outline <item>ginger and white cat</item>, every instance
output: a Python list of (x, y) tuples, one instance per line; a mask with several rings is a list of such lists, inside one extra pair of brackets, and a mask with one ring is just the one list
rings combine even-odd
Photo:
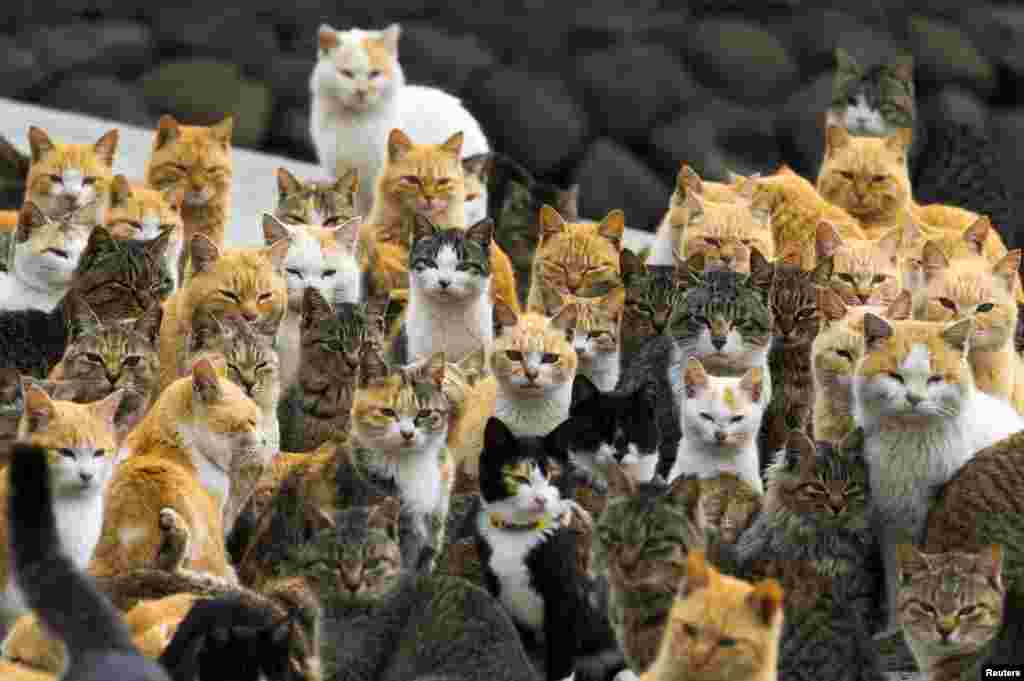
[[(324, 24), (318, 31), (318, 60), (311, 76), (312, 109), (310, 130), (322, 166), (329, 177), (341, 177), (348, 169), (356, 169), (360, 178), (360, 210), (374, 204), (374, 191), (384, 162), (388, 136), (395, 127), (406, 131), (411, 137), (424, 143), (439, 144), (459, 130), (466, 136), (461, 156), (469, 157), (490, 151), (490, 147), (480, 125), (459, 99), (436, 88), (406, 84), (398, 53), (401, 28), (397, 23), (378, 31), (355, 28), (342, 32)], [(466, 213), (467, 208), (477, 215), (481, 206), (486, 211), (487, 197), (484, 191), (471, 207), (463, 207), (458, 224), (471, 224)]]
[(545, 313), (554, 318), (564, 306), (574, 306), (575, 322), (573, 327), (572, 342), (578, 358), (577, 374), (588, 377), (600, 392), (611, 392), (618, 384), (621, 362), (621, 329), (626, 293), (625, 288), (617, 287), (605, 295), (588, 298), (548, 291), (545, 296)]
[(702, 478), (712, 478), (724, 472), (733, 473), (760, 493), (764, 492), (757, 445), (757, 438), (766, 405), (761, 400), (765, 375), (760, 367), (751, 368), (740, 378), (712, 376), (708, 374), (699, 360), (691, 356), (683, 375), (686, 396), (681, 405), (683, 436), (679, 443), (676, 459), (669, 476), (670, 481), (684, 474), (696, 474)]
[(113, 181), (109, 209), (104, 223), (113, 237), (119, 239), (148, 241), (156, 238), (164, 231), (171, 233), (164, 257), (173, 280), (174, 289), (179, 287), (178, 277), (184, 242), (184, 228), (181, 213), (181, 191), (172, 188), (163, 192), (143, 187), (132, 187), (124, 175), (116, 175)]

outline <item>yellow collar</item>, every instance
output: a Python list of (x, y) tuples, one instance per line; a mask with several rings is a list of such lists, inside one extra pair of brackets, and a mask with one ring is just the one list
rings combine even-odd
[(551, 524), (551, 519), (545, 516), (533, 522), (524, 524), (514, 523), (506, 520), (499, 515), (494, 513), (490, 513), (489, 517), (492, 527), (503, 530), (518, 531), (529, 531), (533, 530), (544, 529)]

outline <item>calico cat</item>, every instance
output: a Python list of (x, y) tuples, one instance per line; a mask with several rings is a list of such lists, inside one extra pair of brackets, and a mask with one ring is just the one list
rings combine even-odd
[(686, 285), (677, 279), (675, 265), (647, 265), (627, 248), (622, 250), (620, 263), (625, 292), (625, 299), (621, 327), (621, 366), (627, 365), (638, 350), (651, 338), (661, 335), (665, 330), (674, 308), (681, 301)]
[(555, 318), (564, 306), (570, 305), (575, 308), (575, 322), (572, 332), (573, 344), (578, 360), (577, 376), (587, 376), (601, 391), (612, 391), (618, 383), (621, 362), (620, 341), (622, 331), (621, 326), (625, 294), (624, 287), (616, 287), (604, 295), (587, 298), (549, 291), (544, 294), (546, 314)]
[[(360, 183), (358, 172), (351, 169), (335, 180), (327, 181), (301, 181), (286, 169), (281, 167), (276, 170), (278, 194), (274, 216), (283, 223), (290, 225), (309, 225), (325, 227), (335, 227), (348, 222), (359, 215), (357, 202)], [(369, 203), (361, 206), (364, 211), (369, 210)]]
[(566, 307), (553, 319), (532, 312), (519, 316), (500, 302), (495, 308), (496, 337), (490, 354), (490, 366), (498, 386), (494, 412), (516, 435), (546, 435), (567, 418), (570, 409), (572, 388), (578, 365), (578, 358), (568, 338), (575, 320), (574, 307)]
[(575, 559), (577, 531), (562, 524), (571, 507), (550, 482), (547, 451), (543, 440), (533, 437), (518, 438), (498, 417), (487, 422), (480, 464), (480, 484), (481, 506), (476, 519), (477, 546), (487, 589), (502, 604), (525, 639), (545, 648), (544, 675), (548, 681), (559, 681), (573, 673), (575, 658), (613, 649), (616, 644), (606, 615), (596, 607), (595, 587), (588, 576), (581, 573)]
[(31, 152), (31, 163), (27, 172), (25, 202), (35, 204), (46, 216), (53, 218), (77, 211), (83, 224), (93, 226), (102, 223), (109, 204), (113, 178), (112, 168), (119, 140), (119, 131), (115, 129), (108, 131), (93, 144), (73, 144), (54, 142), (43, 129), (30, 125), (28, 135)]
[(427, 218), (417, 215), (410, 243), (409, 256), (409, 300), (400, 334), (396, 338), (391, 352), (399, 363), (425, 358), (442, 351), (448, 361), (457, 362), (482, 347), (489, 349), (493, 342), (493, 310), (490, 293), (492, 285), (490, 251), (493, 235), (493, 222), (486, 219), (465, 230), (455, 228), (441, 229)]
[(681, 476), (668, 485), (661, 479), (638, 483), (617, 464), (613, 463), (608, 466), (608, 503), (595, 528), (593, 545), (594, 567), (597, 574), (607, 579), (609, 586), (608, 617), (630, 669), (637, 674), (644, 672), (655, 661), (675, 592), (684, 574), (682, 557), (691, 549), (707, 549), (708, 536), (699, 483), (694, 476)]
[(1019, 662), (1019, 652), (1016, 659), (996, 660), (993, 654), (1001, 642), (1007, 648), (1004, 627), (1007, 588), (1004, 579), (1003, 547), (997, 544), (987, 546), (977, 553), (956, 551), (945, 553), (925, 553), (908, 543), (898, 546), (899, 614), (903, 632), (920, 669), (933, 681), (975, 681), (983, 677), (982, 668), (994, 666), (1000, 662)]
[[(147, 185), (161, 191), (174, 188), (182, 192), (181, 214), (184, 226), (184, 244), (190, 244), (196, 234), (202, 234), (221, 250), (225, 245), (225, 229), (231, 213), (231, 184), (233, 175), (232, 136), (234, 121), (231, 114), (212, 126), (183, 125), (170, 115), (165, 113), (159, 120), (150, 157), (147, 161), (145, 173)], [(178, 281), (184, 285), (187, 261), (179, 258)], [(191, 257), (191, 251), (185, 255)]]
[(870, 299), (880, 304), (891, 304), (902, 289), (903, 279), (899, 254), (901, 230), (891, 230), (878, 239), (866, 240), (842, 239), (831, 224), (822, 221), (818, 227), (816, 238), (817, 259), (832, 258), (833, 270), (829, 284), (849, 305), (866, 305)]
[[(114, 678), (124, 681), (171, 681), (161, 666), (143, 657), (134, 646), (127, 628), (109, 602), (99, 593), (86, 575), (65, 553), (53, 507), (52, 491), (46, 453), (41, 447), (18, 443), (13, 451), (12, 464), (4, 482), (10, 486), (10, 519), (4, 530), (10, 532), (16, 579), (30, 606), (68, 649), (68, 663), (61, 676), (62, 681), (103, 681)], [(75, 617), (69, 616), (68, 609), (73, 602)]]
[(776, 681), (779, 647), (784, 622), (782, 589), (776, 580), (769, 578), (753, 584), (721, 573), (706, 561), (704, 551), (692, 549), (687, 555), (685, 573), (674, 600), (656, 660), (640, 678), (644, 681), (695, 681), (699, 679), (729, 679), (733, 681)]
[(535, 256), (527, 309), (532, 312), (543, 312), (545, 291), (584, 296), (600, 295), (621, 285), (620, 256), (625, 225), (623, 211), (614, 209), (600, 223), (582, 222), (567, 222), (551, 206), (543, 206), (540, 213), (541, 236)]
[(290, 240), (280, 240), (271, 246), (262, 248), (241, 248), (222, 250), (204, 235), (198, 234), (189, 242), (191, 277), (187, 283), (166, 300), (160, 332), (160, 352), (161, 390), (182, 374), (181, 361), (191, 322), (198, 309), (224, 317), (239, 316), (256, 326), (260, 333), (272, 337), (276, 334), (287, 311), (288, 292), (282, 269), (291, 245)]
[(350, 415), (361, 348), (376, 330), (367, 308), (351, 303), (338, 303), (332, 308), (315, 288), (306, 288), (300, 319), (299, 364), (295, 383), (284, 391), (278, 409), (282, 451), (307, 452), (315, 449), (326, 441), (340, 438), (349, 431)]
[(759, 492), (763, 492), (756, 438), (761, 424), (765, 406), (761, 401), (765, 378), (762, 368), (753, 366), (740, 378), (725, 378), (709, 375), (700, 361), (691, 355), (683, 375), (684, 392), (681, 414), (683, 435), (668, 479), (672, 480), (685, 473), (697, 474), (701, 477), (713, 477), (724, 472), (733, 472)]
[(785, 620), (780, 648), (779, 678), (803, 678), (808, 674), (832, 679), (883, 680), (871, 639), (878, 616), (876, 605), (883, 587), (879, 554), (870, 519), (868, 470), (861, 450), (863, 439), (857, 430), (841, 443), (813, 443), (803, 432), (793, 431), (767, 472), (767, 491), (762, 512), (735, 544), (739, 574), (745, 578), (770, 576), (779, 579), (787, 595)]
[(184, 241), (184, 229), (181, 214), (181, 192), (174, 188), (163, 192), (143, 187), (132, 187), (124, 175), (116, 175), (113, 181), (109, 208), (104, 224), (115, 239), (151, 241), (165, 232), (171, 233), (164, 257), (175, 290), (179, 285), (178, 276)]
[(865, 430), (865, 450), (870, 473), (872, 502), (880, 528), (887, 583), (888, 631), (896, 631), (895, 545), (922, 542), (929, 502), (936, 490), (978, 451), (1024, 428), (1024, 420), (1011, 406), (976, 389), (967, 358), (975, 322), (969, 318), (950, 324), (916, 321), (887, 321), (867, 312), (863, 321), (865, 353), (857, 368), (853, 387), (856, 424)]
[[(87, 404), (80, 404), (52, 399), (44, 390), (30, 381), (23, 384), (24, 408), (16, 439), (46, 450), (56, 527), (69, 558), (79, 569), (87, 565), (97, 541), (104, 514), (103, 497), (112, 476), (117, 452), (117, 444), (114, 430), (115, 418), (123, 393), (118, 391), (103, 400)], [(8, 541), (3, 541), (0, 550), (0, 582), (4, 585), (0, 600), (0, 616), (8, 624), (26, 608), (23, 592), (15, 585)], [(0, 498), (8, 496), (7, 479), (0, 481)], [(0, 534), (6, 535), (8, 524), (0, 521)]]

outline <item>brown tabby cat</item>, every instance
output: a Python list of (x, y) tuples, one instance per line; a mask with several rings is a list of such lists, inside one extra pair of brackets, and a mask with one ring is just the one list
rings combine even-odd
[(656, 661), (640, 678), (644, 681), (776, 681), (778, 654), (783, 622), (783, 591), (776, 579), (766, 579), (754, 585), (720, 573), (706, 562), (703, 550), (691, 550), (687, 556), (686, 571), (670, 613), (665, 635)]
[[(216, 125), (208, 126), (182, 125), (170, 115), (165, 114), (159, 121), (151, 154), (145, 172), (147, 184), (161, 191), (174, 187), (182, 191), (183, 200), (181, 213), (184, 224), (184, 243), (190, 243), (195, 235), (203, 234), (219, 248), (224, 247), (226, 225), (231, 213), (231, 183), (233, 174), (232, 147), (233, 117), (229, 115)], [(178, 281), (184, 283), (186, 259), (179, 259)]]
[(357, 170), (350, 170), (337, 180), (329, 181), (301, 181), (286, 169), (282, 167), (277, 169), (278, 194), (277, 205), (273, 215), (286, 224), (295, 225), (336, 226), (344, 223), (358, 215), (357, 204), (359, 181)]
[(161, 192), (143, 187), (132, 187), (124, 175), (116, 175), (113, 181), (109, 209), (104, 223), (114, 239), (135, 240), (153, 240), (163, 232), (169, 232), (169, 241), (164, 257), (174, 282), (174, 289), (179, 285), (178, 276), (184, 241), (184, 229), (181, 214), (181, 192), (177, 189), (171, 189)]
[(113, 178), (112, 168), (119, 138), (119, 131), (114, 129), (106, 133), (94, 144), (71, 144), (54, 142), (44, 130), (31, 125), (28, 135), (32, 160), (26, 181), (25, 200), (35, 203), (48, 217), (55, 218), (90, 205), (92, 214), (91, 225), (102, 224), (109, 204)]

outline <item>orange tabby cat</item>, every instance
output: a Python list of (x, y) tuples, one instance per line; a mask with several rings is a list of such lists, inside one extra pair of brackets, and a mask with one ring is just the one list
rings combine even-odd
[[(174, 117), (165, 114), (159, 121), (145, 175), (147, 184), (159, 190), (165, 190), (174, 187), (181, 189), (183, 197), (181, 212), (184, 224), (184, 242), (189, 243), (196, 234), (206, 235), (219, 249), (224, 247), (226, 225), (231, 213), (231, 184), (233, 172), (232, 147), (233, 117), (229, 115), (220, 122), (209, 127), (180, 124)], [(179, 281), (185, 281), (185, 258), (179, 263)]]
[(766, 579), (754, 585), (721, 573), (705, 561), (704, 551), (692, 550), (687, 554), (685, 574), (669, 616), (658, 657), (648, 671), (639, 676), (642, 681), (776, 681), (779, 645), (783, 626), (783, 591), (776, 579)]
[(816, 253), (818, 259), (832, 257), (833, 269), (830, 285), (848, 305), (866, 305), (870, 299), (884, 305), (893, 302), (902, 290), (903, 279), (899, 254), (900, 230), (894, 229), (877, 239), (842, 239), (832, 225), (822, 221), (818, 227), (816, 238)]
[(276, 334), (287, 309), (287, 284), (281, 272), (291, 242), (283, 239), (268, 247), (248, 247), (222, 250), (208, 238), (200, 234), (189, 241), (190, 261), (194, 276), (166, 300), (160, 331), (160, 388), (166, 388), (182, 373), (181, 362), (191, 323), (198, 309), (223, 317), (241, 317), (256, 326), (260, 333), (269, 336)]
[(179, 283), (177, 279), (184, 240), (184, 229), (181, 214), (181, 192), (175, 189), (162, 192), (143, 187), (132, 187), (124, 175), (116, 175), (113, 181), (109, 208), (105, 223), (113, 238), (127, 240), (152, 240), (165, 231), (170, 232), (170, 241), (166, 249), (165, 258), (176, 288)]
[(91, 224), (102, 224), (109, 204), (113, 174), (112, 168), (120, 134), (117, 129), (109, 131), (94, 144), (69, 144), (53, 142), (44, 130), (32, 125), (28, 133), (32, 160), (26, 181), (25, 199), (34, 203), (49, 217), (56, 218), (88, 205), (93, 207)]

